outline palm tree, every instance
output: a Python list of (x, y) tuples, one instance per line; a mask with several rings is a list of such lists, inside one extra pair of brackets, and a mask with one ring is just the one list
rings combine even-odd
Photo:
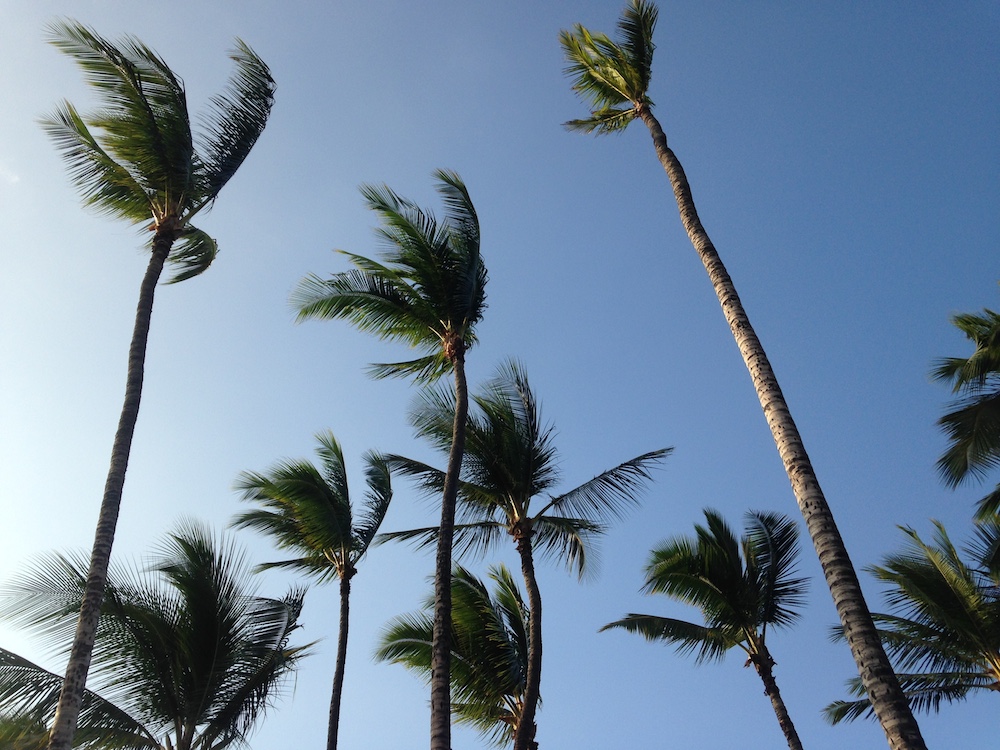
[(649, 128), (657, 155), (671, 183), (683, 225), (710, 278), (754, 386), (818, 556), (858, 668), (892, 748), (916, 750), (926, 747), (880, 642), (855, 571), (766, 354), (749, 321), (733, 283), (698, 216), (686, 175), (652, 110), (652, 102), (648, 94), (654, 48), (653, 35), (658, 9), (646, 0), (631, 0), (619, 22), (620, 41), (615, 41), (577, 25), (573, 31), (563, 31), (560, 38), (568, 63), (566, 72), (573, 80), (573, 89), (591, 105), (591, 116), (565, 124), (572, 130), (602, 134), (621, 131), (638, 118)]
[(178, 269), (171, 282), (185, 280), (203, 272), (216, 256), (216, 241), (189, 223), (198, 212), (211, 207), (222, 188), (243, 162), (265, 126), (273, 102), (274, 82), (265, 63), (240, 40), (231, 56), (238, 68), (226, 91), (212, 100), (203, 131), (193, 137), (183, 83), (159, 56), (137, 39), (128, 37), (116, 46), (79, 23), (68, 21), (50, 26), (52, 44), (78, 62), (88, 82), (100, 92), (105, 107), (87, 118), (66, 101), (43, 124), (68, 164), (70, 174), (87, 205), (104, 214), (138, 224), (149, 224), (151, 255), (141, 286), (129, 356), (124, 402), (115, 438), (95, 536), (88, 581), (50, 745), (55, 750), (69, 750), (87, 677), (134, 430), (140, 405), (145, 355), (155, 288), (167, 260)]
[[(453, 595), (451, 639), (452, 665), (451, 680), (455, 702), (452, 707), (457, 722), (473, 726), (498, 746), (510, 745), (523, 720), (528, 666), (528, 612), (516, 583), (506, 567), (499, 565), (490, 568), (489, 577), (495, 582), (496, 594), (491, 595), (485, 584), (466, 569), (456, 565), (451, 584)], [(424, 612), (395, 618), (385, 629), (375, 656), (377, 660), (399, 663), (429, 678), (431, 674), (432, 618), (427, 611), (434, 605), (431, 599)]]
[(453, 373), (455, 398), (448, 467), (442, 491), (441, 528), (435, 567), (435, 598), (434, 675), (431, 681), (431, 750), (450, 750), (450, 708), (448, 623), (450, 619), (452, 541), (458, 480), (464, 447), (468, 392), (465, 370), (465, 353), (476, 341), (475, 329), (485, 310), (486, 269), (481, 257), (479, 222), (466, 187), (456, 173), (440, 170), (434, 173), (447, 213), (441, 222), (430, 212), (422, 209), (385, 186), (364, 186), (361, 190), (370, 208), (378, 214), (383, 224), (378, 231), (389, 247), (381, 262), (346, 252), (355, 269), (324, 279), (312, 275), (303, 280), (291, 299), (301, 320), (309, 318), (333, 319), (346, 318), (362, 329), (385, 339), (401, 340), (426, 354), (416, 360), (372, 366), (374, 376), (412, 375), (421, 383), (433, 382), (449, 372)]
[(729, 650), (740, 647), (747, 655), (747, 666), (752, 664), (762, 681), (790, 750), (801, 750), (802, 746), (773, 676), (774, 661), (766, 645), (767, 626), (788, 627), (799, 618), (798, 608), (803, 604), (806, 579), (793, 577), (798, 548), (796, 527), (790, 519), (774, 513), (748, 512), (746, 532), (739, 541), (717, 511), (705, 510), (706, 526), (696, 525), (696, 538), (677, 537), (654, 548), (646, 569), (645, 592), (663, 594), (701, 609), (706, 625), (654, 615), (631, 614), (601, 629), (620, 628), (641, 634), (649, 640), (675, 644), (680, 652), (696, 652), (698, 661), (721, 660)]
[(384, 518), (392, 496), (389, 471), (384, 459), (370, 451), (364, 457), (368, 490), (365, 496), (363, 508), (356, 518), (350, 500), (346, 469), (341, 446), (331, 432), (317, 435), (321, 468), (307, 461), (284, 461), (265, 474), (243, 473), (236, 484), (244, 500), (259, 504), (260, 508), (240, 514), (234, 521), (234, 526), (254, 529), (272, 537), (279, 549), (287, 550), (298, 556), (288, 560), (264, 564), (261, 568), (285, 568), (302, 572), (324, 582), (337, 578), (340, 582), (340, 610), (337, 654), (329, 716), (327, 748), (333, 750), (337, 747), (340, 708), (347, 651), (351, 581), (357, 570), (357, 565), (368, 549)]
[[(639, 492), (650, 477), (650, 469), (669, 453), (669, 449), (653, 451), (632, 459), (561, 495), (549, 495), (532, 509), (532, 501), (555, 487), (559, 479), (552, 427), (543, 424), (538, 403), (521, 365), (510, 361), (500, 367), (496, 376), (473, 400), (477, 409), (468, 416), (465, 457), (459, 495), (463, 523), (455, 527), (455, 543), (460, 553), (475, 549), (485, 551), (508, 535), (515, 542), (529, 599), (530, 641), (523, 715), (515, 737), (515, 750), (531, 748), (535, 731), (534, 715), (540, 688), (542, 653), (542, 602), (534, 568), (534, 551), (563, 558), (569, 567), (583, 574), (588, 540), (604, 531), (604, 523), (637, 503)], [(419, 433), (442, 449), (448, 449), (453, 398), (445, 391), (427, 391), (412, 420)], [(399, 456), (387, 456), (390, 467), (419, 479), (425, 491), (437, 491), (444, 481), (444, 474), (428, 465)], [(437, 527), (380, 535), (380, 539), (416, 540), (424, 546), (438, 537)]]
[[(230, 543), (216, 538), (201, 526), (188, 524), (169, 535), (147, 571), (110, 570), (94, 651), (95, 689), (86, 691), (74, 748), (162, 748), (166, 750), (216, 750), (244, 741), (255, 723), (262, 718), (283, 681), (295, 668), (308, 647), (288, 645), (302, 606), (302, 591), (292, 591), (282, 599), (262, 598), (250, 584), (250, 573), (242, 553)], [(82, 555), (48, 557), (9, 587), (5, 614), (42, 636), (52, 646), (68, 645), (81, 599), (85, 596), (87, 561)], [(62, 678), (6, 651), (0, 653), (0, 696), (3, 736), (39, 746), (46, 738), (45, 728), (56, 710)]]
[[(925, 543), (912, 528), (902, 528), (910, 540), (905, 551), (887, 556), (883, 565), (870, 568), (878, 579), (891, 585), (887, 600), (895, 614), (875, 614), (874, 618), (888, 650), (900, 671), (899, 678), (914, 708), (923, 711), (937, 711), (942, 700), (950, 702), (965, 699), (970, 693), (1000, 690), (1000, 519), (994, 518), (977, 524), (975, 540), (965, 550), (971, 562), (964, 561), (941, 524), (935, 523), (934, 543)], [(858, 700), (835, 702), (824, 710), (832, 724), (871, 713), (871, 705), (859, 680), (850, 683), (851, 692)]]
[[(949, 438), (950, 445), (937, 464), (944, 481), (953, 488), (969, 477), (983, 478), (990, 469), (1000, 466), (1000, 314), (985, 308), (981, 314), (961, 314), (953, 317), (952, 322), (976, 347), (970, 358), (946, 358), (939, 361), (931, 374), (935, 379), (950, 382), (959, 398), (951, 404), (950, 409), (938, 422)], [(1000, 514), (1000, 483), (996, 489), (978, 503), (976, 517), (981, 520)]]

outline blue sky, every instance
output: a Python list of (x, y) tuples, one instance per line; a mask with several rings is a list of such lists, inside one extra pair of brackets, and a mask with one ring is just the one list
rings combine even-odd
[[(596, 138), (565, 132), (560, 123), (585, 114), (563, 75), (557, 32), (578, 22), (611, 33), (621, 8), (616, 2), (293, 2), (139, 3), (0, 0), (0, 253), (0, 474), (0, 581), (14, 575), (39, 551), (90, 546), (124, 383), (126, 353), (144, 259), (139, 232), (85, 211), (37, 121), (65, 97), (86, 112), (94, 102), (74, 65), (44, 42), (44, 24), (61, 16), (79, 19), (111, 38), (134, 33), (159, 52), (184, 79), (193, 111), (226, 83), (233, 37), (244, 38), (271, 66), (279, 88), (271, 122), (253, 153), (199, 225), (218, 239), (222, 254), (206, 275), (157, 292), (142, 402), (114, 556), (138, 559), (181, 517), (199, 517), (221, 527), (242, 508), (231, 486), (240, 471), (265, 469), (283, 457), (311, 457), (316, 431), (333, 429), (361, 480), (359, 456), (371, 447), (444, 463), (413, 437), (406, 420), (412, 385), (366, 379), (363, 365), (407, 354), (336, 322), (295, 325), (287, 296), (302, 276), (344, 270), (335, 247), (370, 255), (379, 251), (357, 185), (382, 181), (429, 208), (437, 206), (430, 173), (448, 167), (464, 177), (481, 218), (489, 306), (468, 363), (473, 388), (509, 355), (521, 359), (557, 433), (566, 488), (648, 449), (675, 447), (640, 509), (606, 535), (598, 574), (581, 584), (554, 565), (541, 565), (545, 658), (538, 736), (541, 747), (779, 747), (783, 741), (759, 682), (738, 656), (704, 667), (628, 634), (595, 632), (629, 610), (695, 617), (680, 606), (639, 594), (646, 553), (657, 541), (689, 530), (713, 506), (737, 526), (748, 508), (798, 513), (745, 370), (707, 278), (685, 236), (647, 132), (637, 124), (620, 136)], [(949, 393), (927, 376), (934, 358), (969, 353), (948, 316), (997, 304), (1000, 12), (991, 2), (826, 4), (661, 1), (650, 95), (673, 148), (687, 170), (699, 210), (766, 348), (858, 569), (901, 546), (900, 523), (928, 532), (933, 517), (964, 539), (981, 486), (945, 489), (933, 469), (945, 442), (934, 426)], [(427, 743), (427, 691), (401, 667), (370, 662), (381, 625), (423, 601), (433, 558), (399, 546), (373, 550), (354, 582), (353, 617), (341, 733), (343, 747), (419, 747)], [(831, 728), (818, 715), (855, 671), (848, 650), (826, 638), (836, 614), (808, 542), (800, 566), (813, 585), (801, 625), (771, 635), (777, 677), (804, 744), (812, 750), (885, 747), (881, 730), (871, 722)], [(253, 747), (317, 746), (323, 741), (335, 642), (336, 586), (314, 586), (308, 595), (302, 639), (324, 639), (253, 740)], [(986, 695), (920, 719), (930, 747), (981, 745), (994, 707)], [(387, 530), (431, 523), (435, 509), (399, 480)], [(60, 669), (59, 660), (20, 633), (0, 624), (0, 644)], [(274, 559), (266, 540), (240, 534), (255, 561)], [(862, 574), (871, 609), (883, 608), (878, 585)], [(455, 748), (483, 747), (474, 733), (456, 731)], [(290, 581), (269, 573), (263, 589), (278, 594)]]

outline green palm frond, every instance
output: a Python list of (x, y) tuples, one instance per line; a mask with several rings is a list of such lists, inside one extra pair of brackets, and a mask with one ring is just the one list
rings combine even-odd
[(569, 572), (574, 572), (582, 580), (588, 573), (596, 574), (599, 559), (594, 540), (606, 531), (606, 527), (602, 524), (585, 519), (556, 516), (537, 516), (532, 519), (532, 534), (533, 549), (541, 558), (551, 558), (564, 563)]
[(800, 608), (804, 606), (806, 579), (794, 577), (797, 564), (798, 540), (798, 526), (789, 518), (773, 512), (748, 512), (746, 516), (746, 534), (744, 538), (744, 557), (749, 563), (748, 567), (759, 576), (762, 601), (762, 623), (785, 626), (793, 624), (800, 616)]
[(641, 635), (649, 641), (660, 641), (676, 646), (679, 653), (684, 654), (695, 652), (697, 663), (722, 660), (727, 652), (742, 641), (742, 632), (718, 627), (708, 627), (680, 620), (652, 615), (630, 613), (623, 618), (603, 626), (601, 632), (611, 629), (621, 629)]
[[(976, 348), (969, 358), (948, 358), (937, 361), (931, 377), (951, 383), (953, 392), (961, 396), (949, 405), (949, 411), (937, 422), (948, 438), (949, 447), (936, 464), (940, 474), (948, 485), (954, 487), (970, 477), (981, 479), (1000, 464), (1000, 314), (985, 308), (981, 314), (961, 314), (953, 317), (952, 322)], [(981, 502), (978, 517), (985, 518), (1000, 504), (992, 494)]]
[(135, 223), (149, 222), (153, 215), (152, 205), (143, 188), (132, 174), (107, 154), (91, 133), (84, 121), (72, 104), (65, 102), (50, 116), (42, 120), (41, 124), (61, 152), (68, 166), (71, 180), (83, 195), (84, 203), (98, 212)]
[(166, 282), (172, 284), (187, 280), (203, 273), (215, 259), (218, 253), (218, 247), (216, 241), (204, 232), (188, 225), (183, 231), (178, 242), (174, 246), (168, 258), (168, 262), (177, 268), (177, 272)]
[(374, 539), (386, 515), (392, 496), (390, 469), (386, 458), (380, 454), (369, 452), (363, 456), (367, 488), (363, 506), (353, 529), (354, 551), (356, 559), (363, 555)]
[(638, 504), (638, 495), (652, 479), (651, 469), (672, 452), (672, 447), (645, 453), (604, 472), (576, 488), (551, 499), (541, 512), (597, 518), (622, 518), (627, 511)]
[(205, 118), (205, 127), (201, 135), (202, 149), (199, 196), (203, 202), (214, 200), (244, 161), (262, 133), (274, 102), (275, 84), (268, 67), (246, 43), (238, 39), (230, 56), (237, 66), (226, 92), (211, 99), (211, 108)]
[(567, 64), (564, 73), (573, 80), (572, 88), (591, 108), (591, 117), (566, 122), (566, 127), (572, 130), (604, 134), (622, 131), (638, 114), (638, 106), (653, 106), (647, 94), (651, 76), (651, 64), (654, 50), (653, 35), (657, 19), (657, 9), (653, 4), (642, 0), (633, 0), (625, 10), (618, 23), (618, 41), (613, 41), (603, 34), (594, 33), (577, 24), (572, 31), (561, 31), (560, 38)]

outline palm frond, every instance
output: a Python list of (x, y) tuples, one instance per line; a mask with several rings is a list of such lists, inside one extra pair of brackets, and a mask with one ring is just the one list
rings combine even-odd
[(600, 474), (582, 485), (550, 500), (541, 512), (568, 516), (572, 515), (599, 519), (624, 517), (626, 511), (638, 504), (638, 494), (652, 478), (651, 469), (672, 452), (672, 447), (642, 454)]
[(352, 533), (356, 559), (364, 554), (374, 539), (386, 515), (392, 496), (390, 469), (385, 456), (369, 451), (363, 457), (367, 487), (364, 503)]
[(758, 576), (761, 589), (761, 622), (765, 625), (787, 626), (793, 624), (801, 615), (800, 609), (805, 603), (807, 579), (794, 577), (797, 564), (798, 546), (798, 528), (793, 520), (780, 514), (751, 511), (746, 514), (745, 557), (749, 566)]
[(718, 627), (708, 627), (681, 620), (652, 615), (630, 613), (623, 618), (599, 628), (601, 632), (611, 629), (621, 629), (641, 635), (649, 641), (660, 641), (674, 645), (680, 654), (695, 653), (697, 662), (722, 660), (727, 651), (740, 643), (741, 633)]
[(202, 149), (199, 197), (201, 202), (212, 201), (240, 167), (264, 130), (273, 104), (276, 85), (268, 67), (247, 44), (237, 38), (236, 47), (229, 55), (236, 65), (236, 70), (225, 92), (211, 99), (211, 107), (204, 120), (205, 126), (201, 135)]
[(589, 573), (596, 573), (598, 560), (597, 552), (593, 543), (595, 537), (602, 535), (606, 529), (603, 525), (586, 519), (557, 516), (537, 516), (532, 519), (532, 540), (533, 550), (543, 558), (550, 557), (564, 563), (569, 571), (575, 572), (581, 580)]
[(216, 241), (201, 230), (188, 226), (183, 231), (179, 240), (172, 249), (167, 260), (179, 270), (166, 282), (170, 284), (177, 283), (194, 277), (201, 274), (211, 265), (218, 253), (218, 247)]

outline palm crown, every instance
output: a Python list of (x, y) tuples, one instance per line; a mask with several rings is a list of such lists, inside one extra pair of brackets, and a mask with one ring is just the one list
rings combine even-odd
[(620, 628), (639, 633), (651, 640), (661, 640), (676, 644), (681, 651), (695, 651), (699, 660), (720, 659), (731, 648), (740, 647), (753, 657), (759, 641), (764, 642), (768, 625), (781, 627), (793, 624), (799, 615), (797, 609), (803, 602), (805, 579), (794, 577), (797, 552), (797, 530), (792, 520), (778, 514), (753, 512), (747, 514), (747, 531), (739, 541), (717, 511), (705, 510), (706, 526), (697, 525), (695, 538), (677, 537), (653, 549), (647, 566), (644, 592), (662, 594), (697, 607), (706, 619), (704, 626), (664, 617), (632, 614), (603, 628)]
[[(1000, 314), (986, 308), (981, 314), (963, 314), (954, 316), (952, 321), (976, 347), (974, 352), (969, 358), (948, 358), (940, 360), (932, 373), (935, 378), (951, 383), (954, 391), (959, 397), (938, 423), (947, 435), (950, 445), (937, 464), (940, 473), (949, 486), (956, 486), (969, 477), (984, 478), (990, 470), (1000, 466)], [(978, 503), (978, 517), (985, 518), (1000, 512), (1000, 484), (997, 489)]]
[[(530, 530), (534, 548), (543, 554), (553, 554), (582, 575), (586, 567), (588, 539), (603, 532), (606, 519), (619, 518), (638, 503), (638, 496), (651, 477), (650, 470), (669, 453), (670, 449), (656, 450), (631, 459), (569, 491), (557, 495), (547, 494), (560, 481), (553, 427), (543, 422), (539, 405), (521, 365), (512, 361), (501, 365), (496, 376), (471, 398), (476, 408), (469, 413), (459, 498), (459, 519), (464, 522), (456, 526), (455, 544), (460, 552), (485, 551), (508, 535), (517, 536)], [(455, 397), (442, 389), (432, 389), (421, 394), (421, 401), (410, 417), (418, 432), (442, 450), (449, 448)], [(418, 479), (422, 488), (429, 492), (439, 491), (444, 481), (444, 473), (425, 464), (396, 455), (386, 456), (392, 468)], [(380, 539), (416, 539), (424, 546), (435, 540), (435, 527), (380, 535)], [(544, 496), (540, 507), (532, 508), (532, 500)]]
[(264, 129), (273, 101), (275, 85), (268, 68), (250, 48), (239, 39), (231, 56), (238, 68), (226, 91), (212, 99), (201, 130), (193, 134), (183, 83), (156, 53), (132, 36), (116, 46), (78, 22), (66, 21), (50, 26), (52, 44), (79, 62), (88, 82), (102, 93), (105, 107), (84, 117), (67, 101), (42, 122), (67, 161), (72, 178), (88, 205), (103, 213), (135, 223), (152, 223), (151, 228), (182, 241), (168, 259), (178, 268), (172, 282), (196, 276), (209, 266), (218, 251), (214, 240), (188, 223), (193, 216), (210, 205), (240, 166)]
[[(109, 577), (94, 654), (95, 689), (86, 695), (74, 747), (160, 748), (165, 732), (174, 734), (167, 747), (210, 750), (241, 741), (269, 705), (282, 678), (292, 672), (308, 647), (290, 647), (288, 641), (302, 606), (302, 591), (294, 591), (282, 599), (260, 598), (250, 584), (242, 553), (229, 543), (219, 541), (199, 525), (186, 525), (168, 537), (147, 573), (116, 571)], [(86, 579), (87, 559), (61, 555), (47, 558), (9, 587), (5, 615), (28, 626), (61, 649), (70, 642)], [(0, 695), (6, 727), (32, 728), (33, 722), (45, 726), (56, 708), (62, 678), (8, 652), (0, 653)]]
[[(962, 700), (975, 691), (1000, 691), (1000, 521), (992, 519), (977, 524), (975, 538), (965, 551), (969, 560), (964, 560), (942, 525), (936, 522), (933, 543), (924, 542), (912, 528), (903, 528), (909, 542), (905, 551), (888, 556), (883, 565), (870, 568), (876, 578), (891, 585), (886, 601), (896, 614), (872, 614), (888, 653), (894, 658), (900, 682), (916, 710), (937, 710), (941, 702)], [(870, 706), (859, 680), (849, 682), (851, 692), (859, 700), (834, 702), (824, 710), (833, 723), (855, 719), (870, 712)], [(839, 628), (834, 636), (842, 638)]]
[(647, 92), (650, 83), (652, 58), (655, 47), (652, 39), (658, 13), (655, 6), (643, 0), (633, 0), (623, 12), (618, 24), (620, 41), (613, 41), (603, 34), (591, 32), (578, 23), (572, 31), (562, 31), (559, 38), (568, 62), (565, 72), (573, 81), (572, 88), (591, 106), (590, 118), (573, 120), (566, 123), (568, 129), (603, 134), (621, 131), (638, 115), (638, 108), (653, 106)]
[(430, 211), (422, 209), (385, 186), (363, 186), (362, 193), (370, 207), (382, 221), (378, 233), (388, 246), (381, 262), (343, 251), (355, 268), (325, 280), (313, 275), (303, 279), (291, 300), (299, 312), (299, 319), (314, 318), (328, 319), (347, 318), (363, 331), (372, 332), (382, 338), (402, 341), (427, 354), (413, 361), (372, 366), (375, 376), (414, 375), (420, 380), (433, 380), (452, 370), (454, 358), (476, 343), (475, 328), (485, 309), (486, 269), (481, 257), (478, 218), (464, 182), (453, 172), (439, 170), (435, 174), (447, 214), (440, 222)]
[(256, 503), (263, 507), (238, 515), (233, 524), (239, 527), (255, 529), (272, 537), (280, 549), (297, 553), (297, 557), (285, 561), (265, 563), (262, 568), (287, 568), (300, 571), (322, 580), (332, 577), (352, 577), (357, 563), (367, 550), (384, 518), (392, 496), (389, 472), (385, 460), (373, 451), (364, 455), (367, 489), (360, 514), (355, 517), (352, 509), (342, 448), (331, 432), (317, 434), (321, 468), (307, 461), (284, 461), (265, 474), (248, 472), (241, 475), (236, 486), (245, 500)]
[[(489, 576), (495, 584), (495, 594), (491, 595), (485, 584), (465, 568), (457, 566), (452, 578), (452, 666), (453, 710), (457, 721), (472, 726), (501, 746), (509, 744), (521, 719), (528, 666), (528, 612), (519, 589), (507, 567), (500, 565), (489, 568)], [(398, 617), (385, 627), (375, 656), (376, 660), (400, 663), (426, 676), (431, 674), (432, 619), (428, 611)]]

